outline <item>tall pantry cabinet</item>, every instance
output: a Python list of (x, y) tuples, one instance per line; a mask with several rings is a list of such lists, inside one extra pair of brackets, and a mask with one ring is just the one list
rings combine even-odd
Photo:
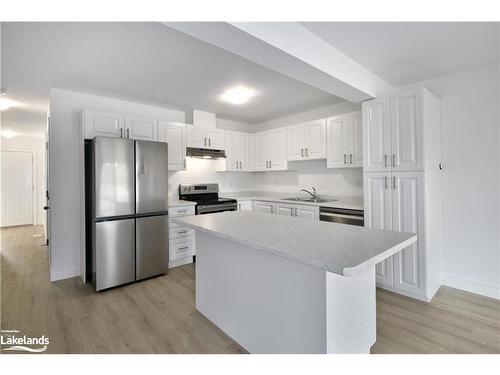
[(364, 102), (362, 107), (364, 196), (365, 226), (373, 228), (417, 233), (418, 242), (376, 265), (377, 286), (426, 301), (431, 299), (441, 284), (442, 270), (441, 205), (442, 190), (441, 185), (441, 155), (440, 100), (425, 88), (416, 88), (397, 92), (394, 96)]

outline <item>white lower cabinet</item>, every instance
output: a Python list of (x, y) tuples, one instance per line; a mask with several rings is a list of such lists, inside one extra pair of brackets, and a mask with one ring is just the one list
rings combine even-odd
[(276, 213), (276, 204), (272, 202), (264, 201), (253, 201), (252, 206), (253, 211), (259, 212), (272, 214)]
[[(305, 218), (313, 220), (319, 220), (319, 207), (304, 205), (299, 205), (277, 202), (279, 203), (273, 203), (275, 208), (273, 213), (275, 213), (279, 215), (297, 217)], [(261, 202), (264, 203), (270, 203), (268, 202)]]
[(195, 206), (186, 206), (177, 206), (169, 207), (169, 268), (171, 268), (190, 263), (192, 263), (194, 254), (196, 256), (195, 239), (195, 230), (182, 226), (173, 222), (170, 218), (195, 215)]
[(416, 233), (418, 237), (417, 243), (410, 246), (380, 263), (376, 267), (377, 285), (398, 292), (426, 300), (425, 269), (425, 243), (423, 189), (424, 176), (423, 172), (376, 172), (364, 174), (364, 188), (365, 226), (377, 229)]
[(237, 203), (237, 210), (240, 211), (251, 211), (252, 209), (252, 201), (250, 200), (238, 200)]

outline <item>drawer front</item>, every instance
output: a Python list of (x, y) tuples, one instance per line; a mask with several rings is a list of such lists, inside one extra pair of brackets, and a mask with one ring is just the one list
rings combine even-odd
[(184, 216), (195, 215), (195, 206), (180, 206), (176, 207), (173, 207), (169, 208), (169, 217), (177, 217)]
[(190, 236), (194, 236), (195, 232), (194, 229), (192, 229), (177, 225), (179, 226), (174, 227), (170, 227), (169, 232), (169, 238), (172, 239), (180, 238)]
[(174, 239), (170, 240), (170, 260), (175, 260), (195, 255), (195, 236), (190, 236), (190, 237)]

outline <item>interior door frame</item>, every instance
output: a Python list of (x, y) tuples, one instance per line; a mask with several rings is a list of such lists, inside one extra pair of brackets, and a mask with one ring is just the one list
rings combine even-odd
[[(36, 153), (31, 150), (23, 149), (1, 148), (0, 152), (7, 152), (26, 153), (31, 155), (31, 172), (32, 178), (31, 185), (32, 183), (31, 198), (32, 205), (31, 220), (32, 221), (31, 226), (36, 224), (37, 209), (36, 198), (35, 200), (36, 195), (35, 195), (38, 190), (36, 184), (35, 185), (36, 177), (35, 169), (36, 163)], [(30, 225), (29, 223), (25, 225)]]

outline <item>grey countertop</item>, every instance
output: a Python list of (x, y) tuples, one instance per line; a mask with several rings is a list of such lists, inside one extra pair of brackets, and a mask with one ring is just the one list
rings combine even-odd
[(350, 209), (363, 210), (363, 202), (361, 197), (337, 196), (319, 195), (323, 198), (337, 199), (332, 202), (315, 203), (311, 202), (295, 201), (285, 200), (281, 198), (296, 197), (307, 197), (307, 195), (295, 193), (261, 191), (248, 191), (246, 192), (237, 192), (219, 193), (220, 196), (226, 198), (231, 198), (239, 200), (255, 200), (294, 204), (307, 205), (319, 207), (326, 207)]
[(279, 256), (343, 276), (352, 276), (362, 272), (368, 268), (409, 246), (417, 240), (416, 234), (370, 229), (363, 227), (317, 221), (306, 219), (246, 211), (239, 211), (184, 217), (171, 219), (176, 223), (225, 239), (239, 243), (274, 255)]

